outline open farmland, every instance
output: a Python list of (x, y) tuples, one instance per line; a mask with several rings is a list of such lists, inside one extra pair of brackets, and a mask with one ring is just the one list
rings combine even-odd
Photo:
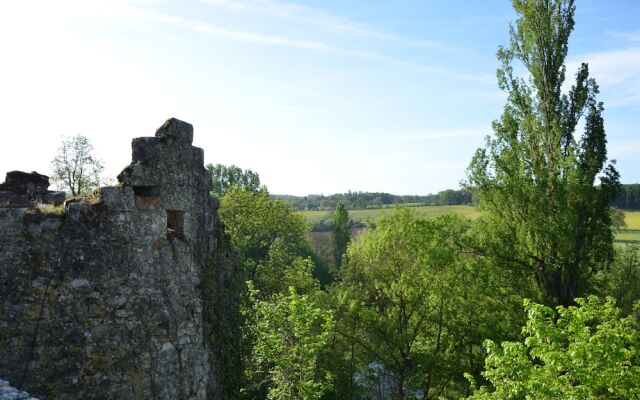
[[(411, 207), (423, 218), (432, 218), (449, 213), (457, 213), (472, 219), (479, 217), (480, 213), (475, 207), (463, 205), (456, 205), (452, 206), (425, 206)], [(616, 244), (635, 243), (640, 244), (640, 212), (625, 212), (626, 228), (616, 233)], [(373, 222), (381, 216), (386, 215), (392, 212), (393, 208), (378, 208), (380, 209), (349, 210), (349, 215), (352, 220), (359, 222)], [(331, 213), (327, 211), (303, 211), (302, 213), (308, 223), (313, 225), (331, 218)]]
[[(410, 207), (414, 210), (423, 218), (432, 218), (449, 213), (456, 213), (464, 215), (470, 218), (475, 218), (480, 214), (475, 207), (463, 205), (453, 205), (451, 206), (422, 206)], [(380, 216), (390, 214), (394, 208), (379, 208), (377, 209), (349, 210), (349, 215), (352, 220), (359, 222), (375, 222)], [(331, 218), (331, 212), (327, 211), (303, 211), (302, 213), (308, 223), (315, 224), (327, 220)]]
[(640, 212), (634, 211), (636, 212), (625, 212), (625, 216), (626, 228), (622, 230), (616, 234), (616, 243), (618, 244), (633, 243), (640, 244)]

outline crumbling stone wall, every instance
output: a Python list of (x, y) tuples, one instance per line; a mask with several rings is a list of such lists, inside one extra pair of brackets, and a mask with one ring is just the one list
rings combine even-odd
[(27, 173), (20, 171), (12, 171), (7, 173), (6, 178), (4, 183), (0, 184), (0, 207), (12, 207), (17, 208), (32, 207), (41, 204), (61, 205), (65, 199), (65, 192), (48, 190), (49, 184), (49, 180), (47, 176), (39, 174), (36, 172)]
[(213, 234), (217, 219), (217, 200), (209, 195), (211, 177), (204, 167), (204, 150), (192, 146), (193, 130), (192, 125), (171, 118), (151, 137), (136, 138), (132, 141), (133, 160), (118, 177), (119, 186), (99, 188), (91, 197), (66, 202), (64, 213), (47, 214), (24, 205), (0, 204), (0, 378), (7, 380), (14, 386), (44, 399), (205, 399), (216, 383), (210, 365), (203, 291), (203, 273), (215, 251)]

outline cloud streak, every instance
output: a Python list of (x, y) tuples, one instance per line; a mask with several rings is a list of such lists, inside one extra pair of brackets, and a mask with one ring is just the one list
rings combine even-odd
[(640, 47), (630, 47), (625, 49), (617, 49), (608, 51), (585, 54), (574, 57), (567, 64), (568, 75), (576, 72), (581, 62), (589, 63), (590, 75), (595, 78), (600, 86), (603, 97), (609, 99), (605, 105), (612, 107), (634, 106), (640, 105)]
[(640, 155), (640, 140), (622, 140), (614, 141), (608, 145), (608, 153), (611, 158), (621, 158)]
[(296, 48), (331, 52), (339, 50), (331, 46), (317, 41), (291, 39), (287, 37), (227, 29), (213, 24), (194, 19), (177, 16), (149, 10), (133, 6), (127, 4), (117, 3), (116, 7), (122, 16), (144, 20), (150, 22), (171, 25), (178, 28), (198, 33), (201, 33), (216, 37), (246, 43)]
[(640, 33), (636, 32), (627, 33), (619, 32), (607, 32), (610, 36), (626, 40), (626, 41), (635, 42), (640, 42)]
[(491, 132), (490, 127), (484, 128), (475, 128), (464, 128), (440, 131), (415, 133), (400, 133), (380, 135), (373, 138), (374, 140), (403, 142), (410, 141), (424, 141), (447, 140), (467, 138), (479, 138), (484, 136)]
[[(214, 37), (243, 43), (293, 48), (323, 52), (355, 58), (364, 59), (429, 75), (435, 75), (473, 82), (492, 83), (495, 78), (491, 75), (476, 75), (460, 73), (447, 69), (420, 64), (404, 60), (377, 52), (337, 47), (323, 42), (311, 40), (303, 40), (289, 37), (229, 29), (204, 21), (149, 10), (123, 3), (112, 3), (116, 8), (111, 11), (119, 12), (122, 16), (144, 20), (150, 22), (170, 25), (181, 29)], [(286, 6), (295, 10), (307, 8), (300, 6)], [(213, 2), (227, 3), (225, 0), (206, 0)], [(276, 6), (272, 12), (285, 14), (283, 10), (279, 12)], [(243, 7), (241, 4), (233, 7)], [(357, 31), (357, 27), (351, 30)], [(363, 33), (368, 31), (362, 29)]]
[(324, 12), (315, 8), (272, 0), (250, 0), (246, 1), (230, 0), (201, 0), (209, 5), (235, 11), (268, 16), (295, 21), (309, 26), (316, 27), (327, 32), (342, 34), (347, 34), (359, 37), (367, 38), (398, 45), (402, 47), (435, 50), (451, 53), (469, 53), (471, 50), (448, 45), (440, 41), (424, 39), (410, 39), (393, 34), (381, 32), (373, 29), (364, 24), (339, 16)]

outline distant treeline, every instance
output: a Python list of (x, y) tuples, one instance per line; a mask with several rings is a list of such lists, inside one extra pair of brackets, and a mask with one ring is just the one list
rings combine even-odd
[(456, 190), (448, 189), (435, 194), (431, 194), (423, 196), (417, 195), (395, 195), (387, 193), (377, 192), (351, 192), (329, 195), (311, 195), (303, 196), (281, 195), (274, 195), (273, 197), (279, 198), (290, 203), (299, 210), (331, 210), (335, 209), (336, 205), (342, 203), (349, 209), (383, 208), (397, 204), (430, 205), (464, 205), (473, 203), (473, 197), (471, 192), (467, 190)]
[[(342, 203), (349, 209), (383, 208), (398, 204), (425, 205), (474, 205), (476, 201), (471, 191), (464, 189), (457, 190), (449, 189), (434, 194), (422, 195), (396, 195), (380, 192), (351, 192), (329, 195), (315, 194), (304, 196), (282, 195), (272, 195), (273, 198), (279, 198), (288, 202), (299, 210), (334, 210), (337, 204)], [(614, 207), (626, 210), (640, 210), (640, 184), (623, 184), (619, 197), (610, 204)]]
[(619, 209), (630, 210), (640, 210), (640, 184), (627, 184), (622, 186), (622, 190), (620, 194), (610, 205)]

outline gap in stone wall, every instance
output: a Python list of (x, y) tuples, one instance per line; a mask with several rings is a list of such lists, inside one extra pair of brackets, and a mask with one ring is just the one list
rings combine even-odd
[(142, 210), (155, 210), (160, 209), (160, 188), (157, 186), (137, 186), (133, 188), (135, 199), (135, 204), (137, 209)]
[(181, 239), (185, 239), (184, 232), (184, 212), (177, 210), (166, 210), (167, 216), (167, 227), (166, 231), (167, 239), (176, 238)]

